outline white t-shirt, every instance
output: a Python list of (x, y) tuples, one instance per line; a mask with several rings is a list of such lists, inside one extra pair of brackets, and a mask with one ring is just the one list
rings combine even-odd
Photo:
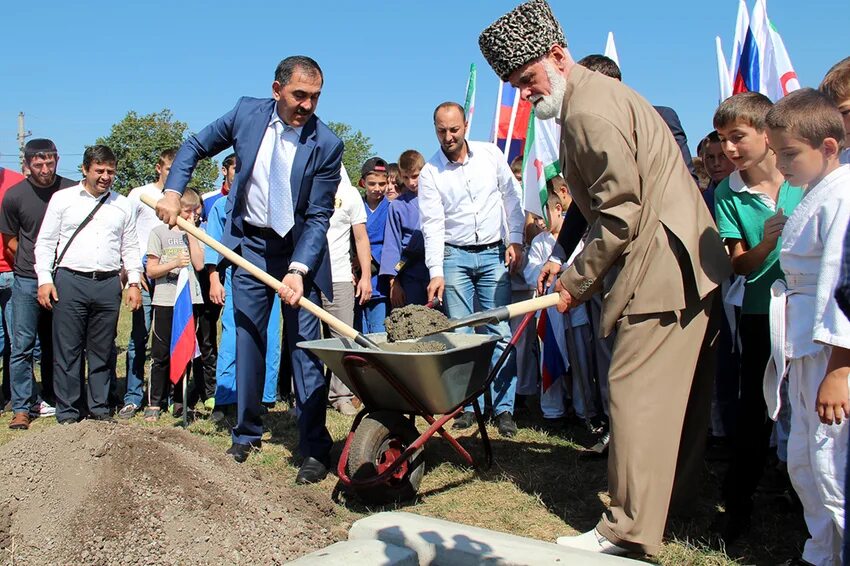
[(352, 274), (350, 252), (351, 227), (356, 224), (365, 224), (367, 220), (364, 202), (357, 189), (343, 179), (338, 188), (335, 197), (334, 206), (335, 210), (331, 218), (327, 237), (332, 274), (332, 281), (335, 283), (352, 281)]
[(154, 228), (163, 224), (156, 214), (155, 210), (141, 201), (140, 195), (147, 194), (158, 201), (163, 195), (163, 191), (154, 184), (151, 183), (146, 185), (132, 189), (128, 195), (131, 206), (135, 208), (137, 221), (136, 229), (139, 241), (139, 249), (143, 251), (148, 249), (148, 245), (151, 232)]

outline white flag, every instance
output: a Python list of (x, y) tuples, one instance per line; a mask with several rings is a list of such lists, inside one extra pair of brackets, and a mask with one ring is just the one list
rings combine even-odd
[(609, 32), (607, 39), (606, 44), (604, 55), (612, 60), (616, 63), (619, 68), (620, 64), (615, 44), (613, 32)]
[(716, 53), (718, 70), (719, 86), (719, 101), (721, 102), (732, 95), (732, 84), (730, 72), (723, 54), (721, 41), (720, 37), (716, 37)]
[(524, 209), (546, 219), (545, 208), (545, 203), (547, 199), (546, 181), (560, 173), (559, 151), (560, 145), (560, 127), (555, 119), (543, 120), (537, 119), (532, 109), (526, 141), (523, 164)]

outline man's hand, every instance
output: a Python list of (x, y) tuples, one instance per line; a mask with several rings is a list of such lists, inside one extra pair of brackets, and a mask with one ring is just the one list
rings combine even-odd
[(772, 216), (765, 221), (764, 226), (764, 234), (762, 242), (763, 244), (769, 246), (772, 250), (776, 245), (781, 234), (787, 219), (782, 208), (779, 208), (774, 216)]
[(390, 283), (390, 303), (393, 308), (399, 308), (405, 306), (406, 300), (406, 296), (402, 287), (397, 278), (393, 278)]
[(287, 274), (282, 281), (282, 286), (278, 292), (279, 296), (289, 305), (294, 308), (297, 308), (299, 302), (303, 295), (303, 279), (301, 275), (297, 274)]
[(142, 306), (141, 292), (139, 287), (135, 286), (130, 286), (127, 291), (125, 300), (125, 304), (129, 307), (131, 311), (136, 311)]
[(44, 308), (51, 311), (53, 308), (53, 303), (58, 302), (58, 295), (55, 286), (49, 283), (38, 287), (38, 303)]
[(216, 305), (223, 306), (225, 302), (226, 296), (225, 289), (219, 278), (217, 273), (213, 273), (210, 278), (210, 289), (209, 293), (210, 301)]
[(562, 269), (562, 265), (556, 262), (548, 261), (543, 266), (537, 282), (537, 289), (538, 295), (542, 295), (546, 293)]
[(521, 245), (515, 243), (509, 245), (506, 250), (505, 257), (505, 263), (509, 270), (509, 273), (512, 275), (519, 269), (522, 263), (523, 254)]
[(359, 303), (361, 306), (370, 300), (372, 293), (371, 279), (367, 276), (361, 276), (356, 285), (355, 292), (355, 297), (359, 297)]
[(427, 294), (429, 302), (437, 297), (442, 303), (445, 286), (445, 282), (444, 277), (433, 277), (430, 281), (427, 287)]
[(558, 279), (555, 285), (555, 290), (559, 295), (559, 301), (556, 307), (559, 313), (565, 313), (571, 309), (575, 305), (576, 301), (568, 291), (563, 286)]
[(181, 211), (180, 194), (173, 191), (165, 191), (162, 198), (156, 203), (156, 213), (158, 218), (170, 226), (174, 226), (176, 223)]
[(850, 418), (850, 393), (848, 389), (848, 372), (846, 368), (839, 368), (827, 374), (822, 381), (817, 393), (816, 409), (822, 423), (828, 425), (841, 424), (843, 418)]

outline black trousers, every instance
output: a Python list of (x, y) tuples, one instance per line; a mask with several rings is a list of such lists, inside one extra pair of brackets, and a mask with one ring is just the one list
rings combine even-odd
[[(85, 415), (87, 404), (88, 412), (94, 416), (108, 416), (110, 410), (108, 400), (114, 361), (112, 354), (117, 332), (117, 326), (122, 293), (122, 287), (118, 275), (102, 280), (96, 280), (76, 275), (60, 267), (56, 274), (54, 282), (59, 299), (53, 309), (54, 383), (57, 420), (77, 420)], [(85, 350), (88, 369), (88, 388), (83, 377), (83, 354)]]
[[(153, 305), (152, 312), (151, 367), (148, 404), (152, 407), (160, 407), (163, 401), (167, 397), (171, 383), (170, 378), (170, 351), (173, 315), (173, 307)], [(183, 394), (182, 381), (185, 375), (173, 386), (172, 399), (173, 403), (183, 403)], [(197, 318), (198, 309), (195, 305), (194, 314)]]
[(744, 314), (740, 317), (739, 328), (742, 346), (741, 353), (740, 394), (735, 433), (733, 437), (733, 458), (724, 483), (724, 491), (727, 513), (749, 515), (752, 509), (752, 499), (763, 473), (770, 447), (770, 439), (773, 423), (768, 417), (763, 391), (764, 372), (771, 353), (769, 315)]
[(207, 399), (215, 397), (216, 385), (216, 372), (218, 348), (217, 331), (217, 326), (221, 311), (221, 306), (212, 303), (209, 298), (209, 275), (204, 271), (197, 274), (198, 279), (204, 301), (203, 305), (197, 305), (194, 310), (197, 327), (196, 335), (200, 352), (200, 356), (193, 361), (192, 368), (193, 379), (190, 383), (191, 393), (189, 397), (191, 405), (196, 398)]

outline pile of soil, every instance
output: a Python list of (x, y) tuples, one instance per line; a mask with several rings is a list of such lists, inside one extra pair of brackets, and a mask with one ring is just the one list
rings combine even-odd
[(381, 349), (388, 351), (399, 352), (417, 353), (440, 352), (445, 351), (447, 348), (444, 343), (434, 341), (425, 340), (417, 342), (389, 342), (381, 344)]
[(3, 563), (92, 564), (280, 564), (345, 538), (344, 527), (334, 527), (332, 502), (314, 497), (305, 489), (283, 486), (279, 478), (265, 477), (253, 468), (241, 467), (205, 441), (179, 429), (155, 429), (86, 421), (74, 425), (52, 427), (40, 433), (27, 435), (0, 448), (0, 559)]
[(446, 329), (449, 325), (449, 319), (438, 310), (419, 305), (408, 305), (401, 308), (393, 309), (390, 315), (385, 320), (385, 326), (388, 341), (392, 342), (420, 337)]

